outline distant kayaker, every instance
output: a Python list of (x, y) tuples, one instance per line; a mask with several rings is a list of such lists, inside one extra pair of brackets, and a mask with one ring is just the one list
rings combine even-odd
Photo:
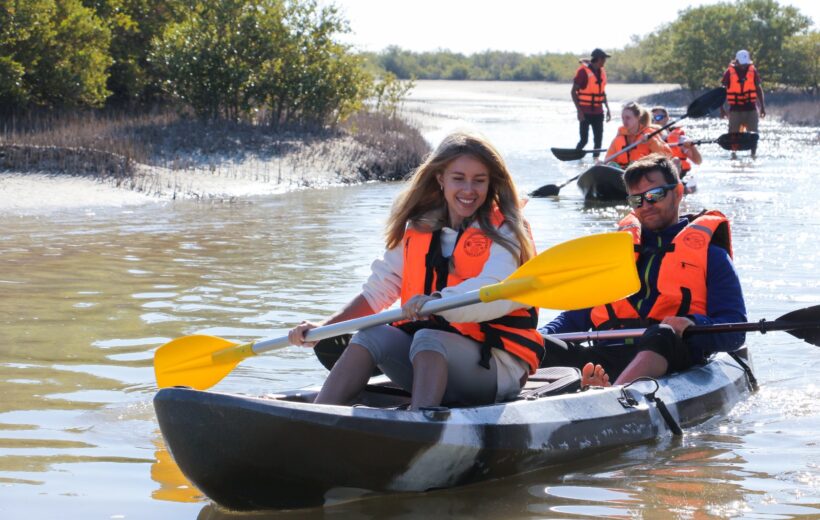
[(729, 220), (719, 211), (705, 211), (696, 215), (678, 216), (684, 188), (670, 159), (654, 153), (630, 165), (623, 175), (632, 212), (620, 221), (619, 230), (632, 233), (636, 248), (636, 262), (641, 281), (640, 291), (625, 299), (595, 308), (563, 312), (540, 331), (545, 334), (626, 328), (649, 327), (641, 337), (624, 345), (597, 345), (586, 347), (570, 344), (568, 350), (549, 344), (543, 366), (575, 366), (582, 369), (584, 384), (608, 386), (610, 376), (620, 385), (642, 376), (657, 377), (705, 363), (713, 352), (735, 350), (743, 345), (746, 333), (730, 333), (695, 335), (682, 340), (682, 335), (688, 326), (746, 321), (746, 310), (739, 280), (731, 259), (732, 251)]
[[(599, 149), (602, 144), (603, 136), (604, 114), (603, 107), (606, 107), (606, 121), (611, 121), (611, 114), (605, 90), (607, 81), (606, 73), (604, 68), (606, 60), (611, 56), (598, 47), (592, 51), (590, 60), (581, 60), (574, 79), (571, 91), (571, 95), (577, 111), (580, 139), (575, 149), (582, 149), (587, 145), (589, 136), (589, 129), (592, 128), (593, 134), (594, 148)], [(598, 157), (599, 153), (593, 153), (594, 158)]]
[(635, 161), (652, 153), (660, 153), (669, 157), (673, 155), (671, 148), (667, 145), (659, 135), (648, 137), (655, 130), (651, 125), (649, 112), (636, 102), (629, 102), (622, 108), (622, 120), (623, 126), (619, 127), (617, 136), (613, 139), (607, 152), (607, 157), (611, 157), (628, 146), (637, 142), (641, 144), (612, 159), (616, 166), (623, 168)]
[[(725, 108), (721, 108), (721, 117), (728, 117), (729, 123), (729, 133), (748, 132), (758, 132), (759, 117), (764, 118), (766, 115), (764, 94), (759, 73), (753, 63), (747, 50), (741, 50), (736, 53), (736, 57), (729, 65), (722, 78), (722, 83), (727, 90), (728, 115)], [(752, 157), (756, 157), (756, 143), (750, 152)], [(732, 151), (732, 159), (737, 155)]]
[[(678, 159), (680, 168), (680, 178), (683, 179), (691, 169), (691, 162), (699, 166), (702, 162), (702, 157), (696, 146), (687, 137), (683, 128), (677, 125), (674, 125), (660, 135), (667, 144), (671, 148), (673, 156)], [(652, 120), (652, 124), (661, 128), (669, 122), (669, 117), (667, 109), (662, 106), (656, 106), (651, 109)]]
[[(521, 213), (520, 200), (509, 171), (497, 150), (483, 137), (461, 132), (449, 135), (415, 172), (395, 201), (386, 228), (386, 253), (372, 264), (371, 273), (361, 293), (326, 321), (324, 325), (369, 315), (387, 308), (400, 298), (406, 321), (366, 329), (356, 333), (332, 370), (315, 402), (322, 404), (349, 404), (364, 388), (376, 365), (394, 382), (412, 394), (410, 409), (438, 405), (443, 402), (478, 406), (515, 398), (529, 375), (537, 369), (544, 354), (543, 337), (536, 331), (538, 310), (505, 300), (448, 310), (427, 318), (418, 314), (424, 303), (435, 298), (454, 296), (502, 281), (536, 253), (528, 226)], [(305, 345), (304, 332), (318, 325), (305, 321), (288, 333), (291, 343)]]

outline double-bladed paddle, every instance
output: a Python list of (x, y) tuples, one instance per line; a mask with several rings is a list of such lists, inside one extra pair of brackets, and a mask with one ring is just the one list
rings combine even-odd
[[(678, 119), (670, 121), (665, 125), (657, 129), (643, 138), (625, 147), (619, 151), (605, 158), (602, 162), (605, 164), (634, 148), (645, 141), (686, 118), (698, 118), (706, 116), (712, 111), (722, 106), (726, 98), (726, 89), (722, 87), (708, 91), (692, 102), (687, 109), (686, 113)], [(536, 197), (557, 196), (562, 188), (581, 177), (584, 172), (575, 176), (559, 185), (545, 185), (530, 193), (530, 196)]]
[[(743, 133), (727, 133), (720, 136), (716, 139), (701, 139), (690, 141), (693, 145), (712, 144), (717, 144), (726, 150), (739, 151), (744, 151), (749, 150), (756, 145), (759, 138), (758, 133), (741, 132)], [(604, 149), (583, 150), (573, 149), (551, 148), (551, 151), (555, 157), (561, 161), (570, 161), (579, 160), (589, 153), (602, 153), (608, 151)], [(680, 146), (683, 143), (673, 143), (667, 145), (671, 147)]]
[[(815, 346), (820, 346), (820, 304), (787, 313), (772, 321), (768, 321), (764, 319), (757, 322), (746, 322), (700, 325), (694, 325), (686, 328), (683, 336), (708, 333), (748, 332), (757, 332), (784, 331)], [(548, 337), (564, 341), (576, 342), (633, 338), (641, 336), (646, 330), (644, 327), (634, 329), (628, 329), (593, 331), (553, 334)]]
[[(736, 332), (757, 332), (784, 331), (815, 346), (820, 346), (820, 304), (811, 307), (795, 310), (770, 321), (764, 319), (757, 322), (746, 322), (689, 326), (684, 332), (684, 335)], [(600, 341), (611, 341), (639, 337), (645, 333), (645, 328), (607, 330), (551, 334), (548, 338), (571, 342)], [(349, 340), (349, 336), (334, 337), (318, 342), (314, 350), (321, 364), (330, 370), (345, 349)]]
[[(461, 295), (428, 301), (420, 311), (425, 315), (483, 302), (510, 300), (529, 306), (557, 309), (579, 309), (614, 301), (630, 295), (639, 289), (640, 283), (636, 270), (631, 236), (626, 233), (604, 233), (571, 240), (557, 245), (529, 260), (503, 281)], [(243, 359), (289, 345), (288, 336), (241, 344), (217, 337), (202, 335), (191, 335), (172, 340), (159, 348), (154, 357), (154, 366), (158, 387), (189, 386), (198, 389), (207, 389), (220, 381)], [(395, 322), (404, 318), (402, 308), (312, 329), (305, 336), (306, 341), (316, 341), (375, 326)]]

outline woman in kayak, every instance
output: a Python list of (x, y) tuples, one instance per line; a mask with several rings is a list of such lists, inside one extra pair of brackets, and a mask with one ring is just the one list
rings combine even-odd
[(608, 159), (628, 146), (637, 142), (637, 146), (613, 158), (614, 165), (623, 169), (631, 163), (652, 153), (660, 153), (669, 157), (673, 156), (672, 150), (662, 139), (659, 135), (648, 137), (655, 130), (650, 124), (650, 113), (640, 105), (634, 102), (625, 104), (622, 111), (622, 119), (623, 125), (618, 129), (618, 133), (611, 143), (606, 155)]
[[(431, 299), (454, 296), (502, 281), (536, 253), (528, 227), (522, 215), (519, 197), (506, 165), (496, 149), (481, 136), (460, 132), (449, 135), (412, 175), (395, 202), (386, 226), (386, 252), (371, 265), (371, 274), (361, 293), (321, 325), (326, 325), (380, 312), (400, 299), (406, 320), (389, 325), (377, 326), (356, 333), (328, 377), (315, 402), (322, 404), (350, 404), (364, 388), (376, 365), (393, 381), (412, 394), (410, 409), (452, 403), (467, 405), (489, 404), (514, 398), (544, 355), (543, 337), (537, 332), (537, 311), (506, 300), (471, 305), (426, 316), (420, 310)], [(304, 322), (289, 332), (291, 344), (310, 346), (303, 335), (318, 324)]]

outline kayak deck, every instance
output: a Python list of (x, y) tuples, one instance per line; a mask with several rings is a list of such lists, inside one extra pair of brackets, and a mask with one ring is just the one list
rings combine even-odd
[[(375, 493), (428, 490), (499, 478), (570, 461), (608, 449), (648, 440), (670, 432), (655, 403), (645, 395), (656, 389), (654, 380), (625, 387), (594, 388), (584, 391), (468, 408), (433, 408), (417, 412), (382, 408), (406, 402), (406, 396), (366, 391), (360, 398), (367, 406), (332, 406), (311, 404), (317, 389), (290, 392), (262, 398), (231, 395), (180, 388), (161, 389), (153, 402), (166, 444), (183, 473), (212, 500), (225, 507), (238, 510), (305, 507), (331, 504), (338, 500)], [(721, 354), (707, 365), (660, 379), (655, 395), (663, 401), (679, 425), (686, 428), (727, 411), (750, 392), (751, 386), (743, 369), (729, 355)]]

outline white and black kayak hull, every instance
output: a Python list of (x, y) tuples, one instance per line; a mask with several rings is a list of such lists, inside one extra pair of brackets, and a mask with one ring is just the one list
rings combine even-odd
[[(199, 391), (188, 388), (169, 388), (160, 390), (153, 401), (165, 441), (180, 469), (204, 494), (222, 506), (236, 510), (306, 507), (329, 504), (342, 499), (376, 493), (419, 491), (450, 487), (517, 474), (574, 460), (604, 450), (649, 440), (669, 433), (670, 426), (659, 411), (658, 404), (643, 395), (655, 389), (655, 382), (640, 382), (628, 387), (595, 388), (580, 392), (470, 408), (444, 408), (413, 412), (364, 406), (355, 407), (316, 405), (305, 401), (316, 395), (312, 390), (259, 398)], [(660, 379), (656, 395), (666, 406), (677, 424), (685, 428), (726, 412), (750, 392), (751, 384), (744, 370), (729, 355), (721, 354), (705, 366)]]

